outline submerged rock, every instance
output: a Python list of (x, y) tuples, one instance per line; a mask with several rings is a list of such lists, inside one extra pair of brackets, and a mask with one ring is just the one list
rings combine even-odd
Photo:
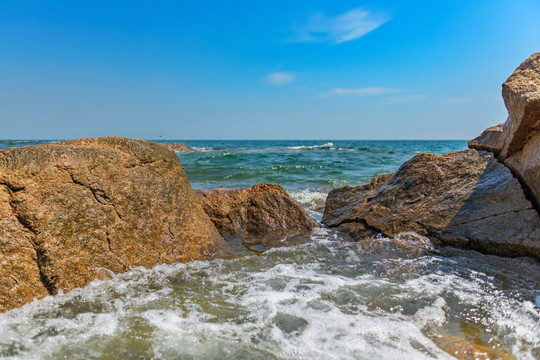
[(260, 183), (250, 188), (199, 190), (197, 194), (204, 209), (222, 235), (238, 235), (244, 238), (274, 238), (294, 234), (309, 234), (315, 225), (303, 208), (279, 185), (274, 184)]
[(502, 149), (504, 145), (504, 141), (503, 128), (504, 122), (495, 126), (490, 127), (484, 131), (481, 135), (472, 140), (468, 142), (468, 147), (471, 149), (482, 150), (489, 151), (497, 155), (499, 154)]
[(149, 268), (162, 263), (184, 262), (196, 259), (212, 258), (225, 243), (200, 205), (174, 152), (156, 143), (115, 137), (82, 139), (45, 145), (0, 150), (0, 311), (5, 311), (37, 298), (82, 286), (99, 277), (104, 268), (117, 273), (141, 266)]
[(354, 187), (349, 186), (331, 191), (327, 199), (323, 223), (346, 233), (354, 240), (360, 240), (380, 233), (392, 238), (403, 232), (413, 231), (419, 234), (440, 240), (444, 244), (473, 249), (495, 254), (510, 256), (532, 256), (540, 259), (540, 218), (530, 202), (525, 196), (519, 183), (505, 166), (497, 162), (490, 153), (473, 150), (465, 150), (444, 155), (420, 154), (403, 164), (395, 174), (374, 180), (371, 184)]
[(198, 151), (185, 144), (181, 143), (162, 143), (171, 149), (172, 150), (178, 152), (195, 152)]
[(535, 203), (536, 207), (540, 210), (540, 53), (535, 53), (520, 65), (506, 81), (503, 85), (503, 97), (510, 116), (504, 126), (504, 146), (499, 157), (514, 173), (521, 181)]

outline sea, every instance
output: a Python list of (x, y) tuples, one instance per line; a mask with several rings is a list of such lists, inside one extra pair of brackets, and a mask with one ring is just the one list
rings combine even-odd
[[(0, 315), (0, 358), (13, 359), (451, 359), (540, 359), (540, 263), (530, 258), (504, 258), (468, 250), (442, 248), (420, 255), (347, 241), (341, 234), (320, 224), (325, 198), (330, 190), (343, 186), (367, 183), (374, 177), (397, 170), (403, 163), (419, 153), (442, 154), (467, 148), (467, 141), (379, 141), (295, 140), (273, 141), (159, 140), (163, 142), (183, 142), (198, 151), (177, 153), (194, 189), (250, 187), (259, 182), (279, 183), (299, 202), (319, 226), (310, 237), (290, 237), (269, 243), (251, 238), (224, 258), (173, 265), (160, 265), (152, 269), (136, 268), (129, 272), (111, 275), (109, 280), (96, 280), (84, 288), (48, 297)], [(0, 148), (49, 143), (53, 140), (0, 140)], [(372, 241), (379, 243), (392, 240), (378, 237)]]

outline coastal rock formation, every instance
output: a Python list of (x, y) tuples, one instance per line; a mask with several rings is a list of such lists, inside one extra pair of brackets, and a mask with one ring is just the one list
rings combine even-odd
[(503, 85), (503, 97), (510, 116), (504, 126), (504, 146), (499, 157), (514, 173), (522, 182), (533, 199), (538, 209), (540, 208), (540, 53), (535, 53), (520, 65), (506, 81)]
[(178, 152), (195, 152), (196, 150), (185, 144), (181, 143), (162, 143), (171, 149), (172, 150)]
[(197, 194), (204, 209), (222, 235), (238, 235), (244, 238), (274, 238), (294, 234), (303, 234), (311, 232), (315, 225), (309, 216), (295, 200), (291, 198), (288, 194), (280, 185), (261, 183), (250, 188), (199, 190)]
[(37, 298), (82, 286), (95, 279), (103, 268), (119, 273), (140, 266), (149, 268), (162, 263), (184, 262), (196, 259), (207, 259), (213, 257), (225, 243), (200, 205), (174, 152), (156, 143), (115, 137), (82, 139), (45, 145), (0, 150), (0, 311), (5, 311)]
[(519, 183), (505, 166), (499, 163), (490, 153), (473, 150), (465, 150), (444, 155), (420, 154), (403, 164), (395, 174), (376, 179), (371, 184), (354, 187), (349, 186), (331, 191), (327, 199), (323, 223), (346, 233), (354, 240), (369, 238), (378, 233), (392, 238), (403, 232), (413, 231), (421, 235), (436, 239), (445, 244), (483, 251), (489, 253), (510, 256), (533, 256), (540, 259), (540, 218), (530, 202), (525, 196)]
[(468, 142), (468, 146), (470, 149), (483, 150), (491, 152), (497, 155), (500, 153), (504, 145), (504, 141), (503, 128), (504, 123), (494, 126), (490, 127), (484, 131), (481, 135), (472, 140)]

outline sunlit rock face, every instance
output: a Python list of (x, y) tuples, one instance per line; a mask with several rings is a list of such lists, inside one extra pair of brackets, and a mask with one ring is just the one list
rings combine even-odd
[(33, 299), (83, 286), (96, 278), (106, 269), (116, 273), (140, 266), (150, 268), (158, 264), (212, 258), (224, 243), (222, 238), (198, 202), (176, 154), (165, 146), (145, 141), (109, 137), (82, 139), (45, 145), (7, 149), (0, 152), (0, 312), (22, 305)]
[(503, 97), (509, 113), (509, 118), (504, 126), (504, 145), (499, 158), (511, 168), (515, 175), (520, 179), (536, 205), (537, 210), (540, 206), (540, 53), (535, 53), (521, 64), (506, 81), (503, 85)]

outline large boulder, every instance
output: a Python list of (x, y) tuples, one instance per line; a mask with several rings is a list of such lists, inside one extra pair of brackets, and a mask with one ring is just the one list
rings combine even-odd
[(197, 194), (204, 209), (222, 235), (238, 235), (243, 238), (275, 238), (295, 234), (305, 234), (311, 232), (315, 225), (303, 208), (279, 185), (274, 184), (260, 183), (250, 188), (199, 190)]
[(540, 259), (540, 218), (530, 201), (526, 199), (520, 184), (506, 167), (498, 162), (491, 153), (474, 150), (465, 150), (440, 156), (429, 154), (420, 154), (403, 164), (395, 174), (374, 180), (371, 184), (354, 187), (349, 186), (331, 191), (327, 198), (323, 223), (346, 233), (354, 240), (369, 238), (379, 233), (389, 237), (397, 237), (400, 233), (412, 231), (439, 241), (445, 244), (506, 256), (532, 256)]
[(198, 202), (176, 154), (164, 146), (150, 142), (113, 137), (81, 139), (45, 145), (6, 149), (0, 152), (0, 312), (22, 305), (33, 299), (83, 286), (96, 278), (104, 268), (119, 273), (140, 266), (149, 268), (159, 264), (211, 258), (218, 252), (224, 241)]
[(500, 158), (514, 173), (522, 182), (539, 210), (540, 208), (540, 53), (535, 53), (520, 65), (506, 81), (503, 85), (503, 97), (510, 116), (504, 126), (504, 145), (500, 154)]

